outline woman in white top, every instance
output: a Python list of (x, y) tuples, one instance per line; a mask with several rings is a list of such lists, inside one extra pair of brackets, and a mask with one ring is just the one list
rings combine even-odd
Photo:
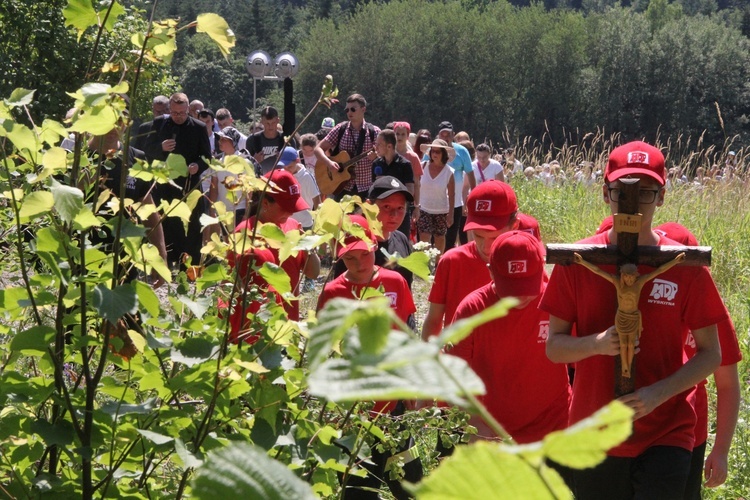
[(429, 160), (423, 164), (423, 173), (420, 183), (420, 205), (415, 206), (415, 217), (420, 241), (430, 242), (431, 237), (434, 241), (434, 247), (442, 253), (445, 247), (447, 228), (453, 225), (454, 187), (454, 180), (453, 169), (447, 165), (455, 156), (455, 150), (442, 140), (436, 139), (430, 144), (424, 144), (420, 147), (423, 154), (429, 152)]
[[(243, 175), (225, 170), (219, 171), (215, 170), (212, 174), (209, 198), (212, 203), (209, 215), (217, 216), (213, 205), (218, 202), (222, 202), (228, 212), (234, 212), (235, 216), (232, 226), (227, 230), (232, 231), (234, 226), (243, 220), (246, 208), (246, 197), (240, 188), (240, 183), (237, 179)], [(237, 155), (237, 148), (241, 136), (238, 130), (232, 127), (226, 127), (217, 133), (219, 140), (219, 147), (223, 154), (221, 161), (225, 165), (230, 157)], [(245, 173), (252, 172), (251, 164), (246, 158), (239, 156), (242, 160)], [(235, 188), (230, 189), (234, 184)]]
[[(472, 162), (473, 170), (477, 185), (490, 179), (494, 179), (505, 182), (504, 167), (500, 162), (491, 158), (491, 147), (485, 143), (477, 145), (475, 150), (476, 160)], [(464, 192), (463, 196), (465, 201), (468, 197), (470, 187), (468, 183), (464, 183), (463, 188)]]

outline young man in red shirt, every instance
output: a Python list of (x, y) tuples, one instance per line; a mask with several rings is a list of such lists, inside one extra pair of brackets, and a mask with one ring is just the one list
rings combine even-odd
[(429, 298), (429, 309), (423, 325), (422, 336), (425, 340), (441, 331), (444, 326), (451, 324), (457, 307), (463, 298), (475, 290), (489, 283), (491, 279), (487, 265), (489, 258), (491, 246), (498, 236), (515, 228), (518, 208), (516, 196), (511, 186), (501, 181), (490, 180), (480, 184), (472, 190), (467, 200), (467, 215), (465, 230), (473, 232), (473, 241), (447, 251), (439, 260)]
[(353, 236), (348, 236), (345, 241), (345, 245), (338, 250), (338, 258), (344, 262), (347, 271), (326, 284), (319, 299), (317, 310), (322, 309), (327, 302), (336, 297), (355, 299), (363, 298), (368, 296), (368, 290), (374, 291), (379, 290), (389, 299), (391, 306), (402, 321), (407, 322), (416, 311), (411, 292), (405, 279), (398, 273), (375, 265), (375, 253), (378, 247), (377, 242), (369, 227), (366, 218), (360, 215), (349, 215), (351, 222), (362, 227), (367, 235), (367, 239), (360, 239)]
[[(405, 279), (398, 273), (375, 265), (375, 253), (379, 247), (365, 217), (358, 215), (349, 215), (350, 221), (365, 230), (365, 240), (351, 235), (346, 237), (345, 244), (338, 250), (338, 257), (345, 263), (347, 271), (325, 285), (316, 309), (321, 310), (327, 302), (337, 297), (353, 299), (364, 299), (382, 294), (389, 299), (390, 305), (405, 324), (416, 311), (410, 290)], [(344, 499), (378, 499), (380, 486), (385, 482), (396, 499), (410, 498), (398, 481), (391, 479), (386, 467), (388, 460), (392, 455), (388, 452), (380, 452), (372, 445), (372, 463), (361, 464), (368, 471), (368, 475), (364, 477), (353, 476), (349, 478)], [(403, 465), (405, 481), (418, 482), (423, 474), (421, 462), (418, 457), (412, 455)], [(406, 408), (405, 401), (378, 402), (373, 408), (373, 412), (389, 414), (394, 417), (402, 415)], [(414, 447), (414, 437), (409, 437), (400, 449), (401, 453)]]
[[(449, 353), (465, 360), (484, 382), (487, 392), (480, 399), (492, 415), (517, 442), (522, 444), (539, 441), (549, 433), (566, 427), (571, 392), (565, 365), (551, 362), (546, 356), (545, 345), (549, 329), (549, 314), (537, 308), (545, 287), (544, 272), (544, 252), (541, 242), (529, 233), (516, 230), (501, 234), (492, 245), (489, 266), (493, 281), (464, 297), (455, 313), (454, 321), (473, 316), (507, 297), (516, 297), (520, 302), (506, 316), (487, 323), (475, 329), (471, 335), (456, 345)], [(471, 422), (477, 427), (479, 437), (495, 437), (487, 424), (476, 417)]]
[[(257, 218), (259, 223), (271, 223), (277, 225), (285, 233), (294, 230), (302, 231), (300, 223), (291, 217), (296, 212), (310, 208), (301, 196), (301, 189), (293, 174), (283, 169), (276, 169), (264, 176), (268, 181), (273, 183), (277, 189), (270, 189), (262, 196), (259, 204), (255, 208), (257, 213), (236, 226), (235, 232), (247, 231), (251, 234)], [(317, 277), (320, 271), (320, 261), (316, 252), (309, 252), (302, 251), (290, 256), (279, 265), (289, 275), (293, 293), (296, 297), (300, 291), (300, 277), (303, 272), (306, 277), (313, 279)], [(298, 300), (283, 304), (290, 319), (296, 321), (300, 320)], [(277, 249), (270, 249), (277, 261), (279, 256)]]
[[(638, 305), (642, 321), (639, 351), (636, 355), (635, 392), (618, 399), (634, 411), (633, 433), (625, 442), (609, 451), (606, 460), (594, 468), (573, 471), (575, 494), (578, 499), (624, 499), (641, 498), (682, 499), (690, 467), (696, 417), (693, 409), (694, 387), (718, 367), (721, 360), (716, 324), (727, 318), (726, 311), (710, 274), (706, 268), (676, 266), (666, 271), (643, 288)], [(615, 288), (608, 281), (579, 265), (555, 267), (539, 307), (550, 314), (550, 333), (547, 342), (547, 353), (552, 362), (576, 364), (570, 413), (570, 424), (584, 419), (614, 399), (614, 358), (619, 355), (620, 345), (613, 322), (618, 305)], [(638, 245), (667, 245), (675, 243), (653, 231), (652, 222), (656, 207), (663, 204), (665, 177), (664, 155), (656, 148), (643, 142), (630, 142), (611, 151), (605, 174), (602, 195), (614, 215), (617, 211), (622, 179), (638, 177), (641, 227), (638, 237)], [(616, 244), (617, 234), (612, 229), (581, 241), (586, 244)], [(683, 346), (688, 330), (692, 331), (696, 345), (696, 355), (685, 364)], [(602, 270), (614, 275), (615, 265), (603, 265)], [(652, 268), (642, 265), (637, 267), (640, 274), (650, 272)]]

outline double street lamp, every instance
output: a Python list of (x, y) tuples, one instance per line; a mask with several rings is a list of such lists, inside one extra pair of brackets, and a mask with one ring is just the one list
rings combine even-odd
[(257, 80), (283, 81), (284, 89), (284, 131), (285, 135), (291, 134), (295, 127), (295, 109), (293, 101), (293, 88), (292, 79), (299, 71), (299, 62), (295, 55), (290, 52), (283, 52), (279, 54), (272, 60), (270, 55), (266, 52), (261, 50), (256, 50), (247, 57), (246, 64), (246, 70), (253, 80), (253, 109), (255, 109), (257, 101)]

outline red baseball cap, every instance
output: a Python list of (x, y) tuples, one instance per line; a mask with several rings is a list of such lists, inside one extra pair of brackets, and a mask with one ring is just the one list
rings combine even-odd
[(348, 215), (351, 225), (358, 226), (364, 233), (362, 239), (362, 234), (358, 230), (359, 236), (353, 233), (348, 231), (344, 241), (344, 245), (339, 248), (337, 255), (339, 258), (348, 252), (354, 250), (358, 250), (373, 251), (377, 245), (377, 241), (374, 236), (365, 217), (361, 215)]
[(532, 216), (518, 211), (516, 219), (517, 223), (515, 229), (526, 232), (532, 235), (539, 240), (542, 241), (539, 224), (537, 220)]
[(515, 193), (510, 185), (504, 182), (493, 179), (481, 183), (472, 190), (467, 200), (467, 217), (464, 230), (486, 230), (493, 231), (505, 228), (513, 214), (519, 210)]
[(604, 177), (607, 182), (614, 181), (626, 176), (641, 174), (650, 177), (658, 182), (663, 186), (666, 180), (665, 161), (664, 157), (660, 150), (653, 146), (641, 141), (634, 141), (615, 148), (610, 154)]
[(541, 242), (528, 232), (514, 230), (502, 234), (496, 239), (491, 248), (490, 263), (496, 293), (501, 297), (537, 296), (542, 292), (544, 271), (544, 254)]
[(687, 228), (676, 222), (668, 222), (655, 227), (654, 231), (661, 235), (687, 246), (698, 246), (699, 244), (697, 239)]
[(295, 213), (304, 210), (310, 209), (310, 207), (301, 196), (301, 191), (300, 186), (293, 174), (283, 169), (276, 169), (263, 176), (271, 181), (276, 185), (270, 188), (278, 188), (269, 190), (268, 193), (285, 211)]

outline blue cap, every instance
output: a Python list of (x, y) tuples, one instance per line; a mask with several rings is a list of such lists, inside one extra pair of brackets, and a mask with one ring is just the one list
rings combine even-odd
[(299, 160), (299, 156), (297, 151), (294, 147), (287, 146), (281, 153), (278, 165), (284, 167), (297, 160)]

